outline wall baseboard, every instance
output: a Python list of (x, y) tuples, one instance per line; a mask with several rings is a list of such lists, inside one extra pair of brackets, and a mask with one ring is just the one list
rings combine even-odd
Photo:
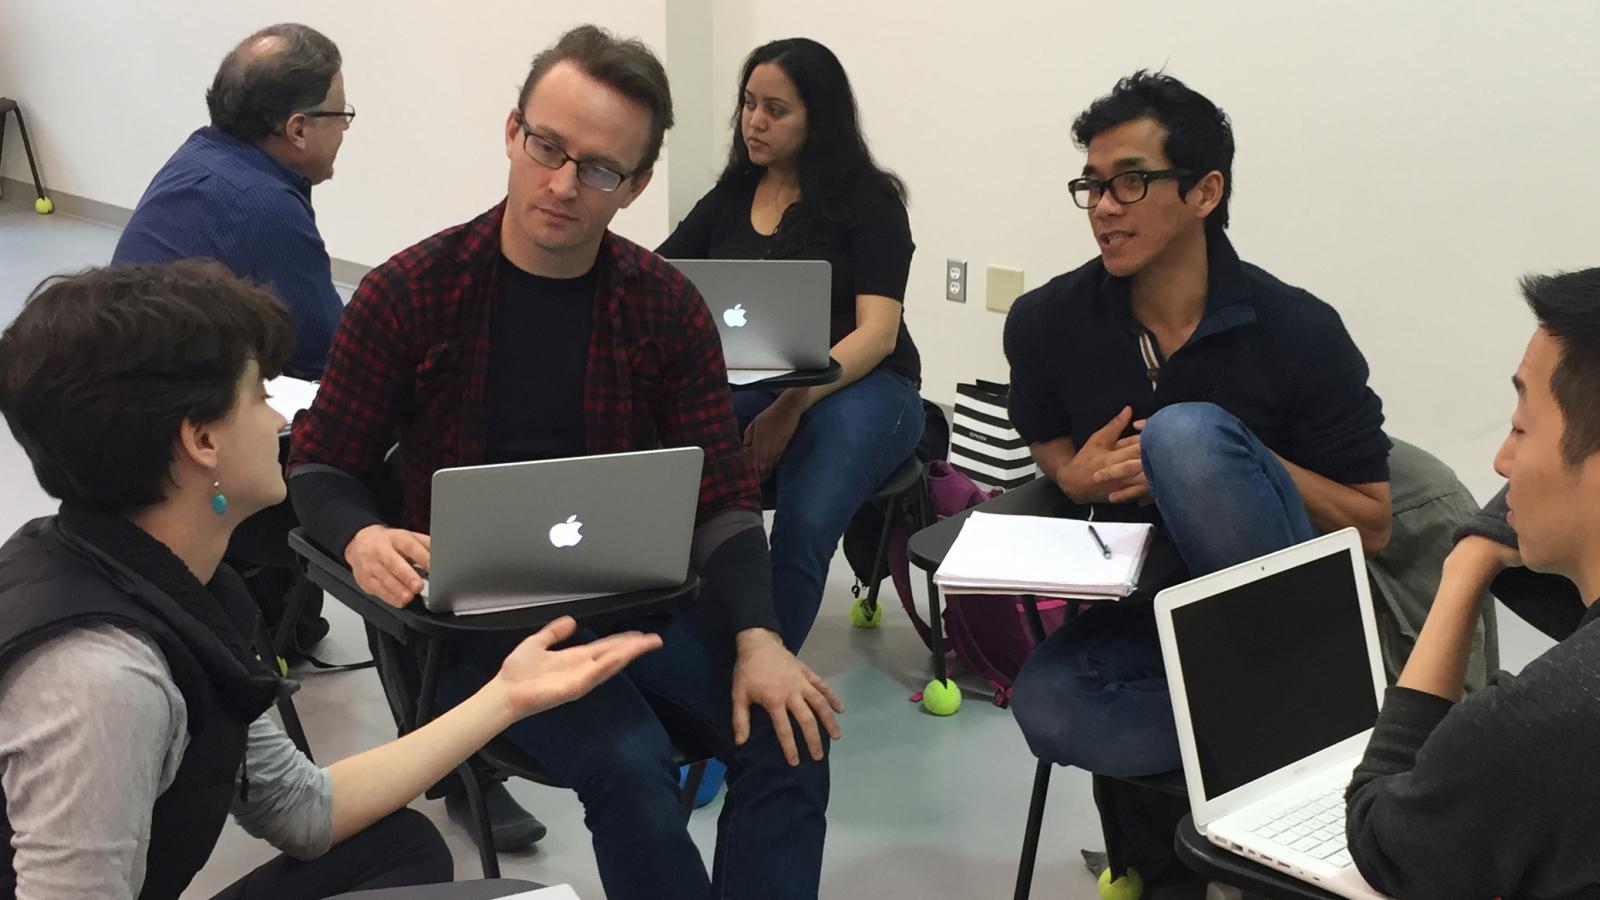
[[(133, 212), (127, 208), (47, 188), (46, 193), (54, 203), (56, 213), (119, 229), (125, 227)], [(371, 270), (370, 266), (332, 257), (330, 261), (333, 280), (336, 284), (354, 286)], [(0, 192), (11, 198), (35, 196), (32, 182), (8, 178), (0, 178)]]
[[(46, 194), (54, 203), (56, 213), (65, 215), (116, 228), (123, 228), (131, 217), (131, 210), (110, 204), (51, 189), (46, 186)], [(34, 185), (30, 182), (3, 177), (0, 181), (0, 186), (6, 196), (14, 198), (21, 197), (31, 198), (35, 196)]]

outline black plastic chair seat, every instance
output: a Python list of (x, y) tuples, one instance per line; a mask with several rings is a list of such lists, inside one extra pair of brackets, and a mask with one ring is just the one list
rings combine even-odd
[(922, 461), (913, 454), (900, 464), (879, 487), (874, 495), (873, 500), (883, 500), (900, 496), (920, 485), (923, 478), (925, 467)]
[[(379, 677), (401, 732), (409, 731), (432, 720), (445, 646), (454, 640), (533, 632), (561, 615), (571, 615), (587, 625), (598, 626), (667, 610), (696, 596), (700, 583), (693, 571), (683, 584), (670, 588), (470, 616), (431, 613), (418, 601), (398, 610), (362, 590), (343, 561), (311, 540), (300, 527), (289, 532), (289, 545), (301, 561), (306, 577), (362, 617), (371, 629)], [(499, 877), (498, 859), (488, 835), (490, 826), (473, 761), (491, 777), (518, 776), (553, 787), (571, 787), (558, 782), (536, 760), (502, 737), (494, 739), (457, 770), (466, 789), (477, 826), (476, 839), (485, 878)], [(694, 764), (682, 793), (686, 813), (691, 806), (709, 755), (684, 746), (674, 737), (674, 756), (680, 765)], [(406, 658), (421, 670), (408, 672)]]
[[(913, 454), (899, 465), (877, 489), (871, 497), (869, 501), (878, 502), (899, 497), (919, 486), (923, 477), (925, 465)], [(774, 476), (761, 484), (762, 502), (763, 509), (769, 510), (775, 508), (776, 498), (776, 480)]]

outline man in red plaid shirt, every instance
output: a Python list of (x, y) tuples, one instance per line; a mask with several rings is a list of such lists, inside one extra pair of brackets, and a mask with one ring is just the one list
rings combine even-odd
[[(487, 213), (402, 251), (366, 276), (344, 315), (315, 405), (295, 423), (290, 484), (297, 511), (314, 539), (341, 552), (363, 588), (396, 607), (410, 603), (423, 585), (413, 565), (427, 569), (430, 476), (438, 468), (675, 446), (701, 446), (706, 455), (692, 557), (704, 587), (694, 608), (673, 616), (662, 632), (665, 646), (581, 700), (525, 720), (506, 733), (583, 801), (607, 895), (613, 900), (716, 897), (813, 898), (818, 892), (828, 790), (827, 744), (838, 736), (839, 701), (824, 681), (785, 649), (775, 630), (769, 563), (755, 475), (740, 443), (715, 325), (703, 300), (685, 278), (656, 255), (607, 231), (611, 219), (644, 191), (673, 113), (664, 70), (646, 47), (585, 25), (537, 56), (503, 132), (510, 168), (508, 198)], [(673, 710), (675, 726), (687, 719), (727, 764), (729, 789), (711, 876), (686, 831), (669, 739), (652, 707)], [(369, 486), (381, 477), (386, 450), (398, 439), (403, 504), (399, 528), (383, 523)], [(442, 686), (460, 697), (492, 677), (501, 655), (475, 648), (455, 656)]]

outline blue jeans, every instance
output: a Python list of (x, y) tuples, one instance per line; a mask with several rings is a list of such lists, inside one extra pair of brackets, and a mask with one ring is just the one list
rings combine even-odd
[[(1177, 770), (1181, 765), (1170, 699), (1150, 596), (1173, 581), (1161, 584), (1141, 583), (1137, 598), (1093, 606), (1050, 636), (1027, 660), (1014, 686), (1012, 710), (1032, 750), (1039, 758), (1121, 778)], [(1151, 417), (1140, 441), (1143, 466), (1168, 536), (1191, 576), (1203, 575), (1316, 537), (1302, 500), (1286, 469), (1237, 418), (1211, 403), (1179, 403), (1164, 408)]]
[[(699, 609), (673, 616), (660, 630), (664, 645), (583, 698), (515, 723), (504, 735), (540, 762), (561, 783), (575, 790), (584, 808), (606, 896), (614, 900), (707, 900), (711, 898), (770, 898), (812, 900), (818, 895), (829, 789), (828, 761), (812, 762), (802, 743), (800, 766), (787, 766), (765, 710), (752, 708), (750, 737), (742, 747), (732, 745), (731, 691), (735, 655), (732, 638), (702, 620)], [(707, 745), (727, 766), (728, 793), (720, 818), (713, 866), (709, 875), (689, 834), (665, 719)], [(513, 642), (459, 643), (441, 674), (440, 697), (455, 703), (492, 678)], [(575, 640), (593, 640), (593, 632), (580, 631)]]
[[(817, 617), (830, 561), (852, 516), (915, 449), (925, 427), (920, 398), (914, 383), (901, 373), (881, 367), (820, 401), (804, 413), (775, 471), (776, 499), (771, 543), (774, 604), (783, 639), (791, 651), (798, 651)], [(742, 391), (733, 396), (741, 429), (776, 399), (778, 391)]]

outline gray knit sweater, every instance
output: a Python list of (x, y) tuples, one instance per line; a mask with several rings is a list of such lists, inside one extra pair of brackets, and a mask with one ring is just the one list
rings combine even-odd
[[(1366, 753), (1349, 786), (1347, 834), (1351, 854), (1364, 877), (1378, 890), (1396, 897), (1459, 900), (1474, 898), (1600, 898), (1600, 777), (1593, 770), (1600, 753), (1600, 630), (1600, 605), (1589, 607), (1557, 645), (1533, 661), (1517, 676), (1502, 674), (1457, 705), (1429, 693), (1390, 687)], [(1515, 545), (1515, 535), (1505, 524), (1504, 491), (1462, 530)], [(1536, 596), (1520, 598), (1530, 608), (1569, 602), (1555, 582), (1534, 581)]]

